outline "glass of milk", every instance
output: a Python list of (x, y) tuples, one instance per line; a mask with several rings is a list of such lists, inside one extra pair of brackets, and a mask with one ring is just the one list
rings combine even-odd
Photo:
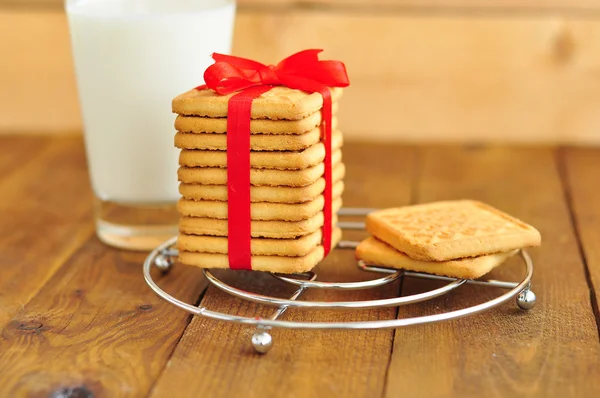
[(107, 244), (128, 249), (148, 250), (177, 233), (177, 214), (175, 206), (179, 196), (177, 179), (178, 153), (173, 144), (174, 131), (171, 101), (177, 95), (203, 83), (203, 72), (212, 62), (210, 56), (213, 52), (230, 53), (235, 11), (235, 0), (67, 0), (65, 6), (68, 17), (83, 120), (86, 151), (92, 186), (96, 199), (96, 228), (98, 237)]

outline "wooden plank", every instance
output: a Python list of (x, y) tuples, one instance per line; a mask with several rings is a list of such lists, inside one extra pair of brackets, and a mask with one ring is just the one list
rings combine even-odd
[[(88, 182), (81, 138), (56, 138), (52, 139), (0, 137), (0, 169), (0, 254), (0, 327), (13, 317), (40, 289), (79, 245), (92, 234), (91, 194)], [(11, 172), (2, 172), (5, 167)]]
[[(433, 13), (443, 11), (456, 11), (460, 12), (481, 11), (501, 12), (506, 11), (517, 12), (570, 11), (587, 11), (598, 10), (599, 4), (594, 0), (530, 0), (526, 1), (518, 0), (237, 0), (241, 8), (248, 7), (259, 7), (321, 8), (333, 10), (357, 8), (373, 12), (382, 11), (410, 11), (419, 10)], [(48, 0), (36, 0), (40, 1), (50, 1)]]
[[(381, 396), (391, 348), (392, 331), (321, 332), (315, 331), (274, 330), (272, 334), (275, 342), (272, 350), (264, 358), (252, 352), (249, 341), (254, 329), (195, 317), (186, 331), (172, 358), (153, 391), (152, 397), (170, 396), (176, 389), (181, 396), (244, 397), (313, 396), (341, 397), (346, 396)], [(347, 189), (344, 196), (346, 206), (389, 206), (407, 203), (410, 197), (413, 154), (411, 148), (367, 145), (349, 145), (344, 148), (344, 158), (348, 168)], [(360, 273), (353, 265), (353, 252), (332, 254), (317, 270), (321, 280), (357, 280), (374, 277)], [(267, 316), (274, 311), (234, 299), (210, 287), (201, 304), (217, 311), (253, 316)], [(284, 315), (285, 319), (304, 321), (365, 319), (394, 318), (396, 309), (370, 310), (358, 315), (345, 312), (292, 310)], [(225, 277), (237, 285), (261, 292), (282, 297), (291, 295), (293, 290), (274, 283), (268, 275), (244, 273), (227, 273)], [(397, 293), (398, 285), (392, 285), (378, 291), (355, 291), (342, 295), (349, 300), (389, 297)], [(306, 296), (312, 300), (330, 300), (341, 297), (339, 292), (313, 291)], [(181, 385), (186, 385), (186, 391), (177, 390)]]
[[(381, 8), (403, 11), (422, 10), (429, 12), (437, 12), (447, 10), (457, 10), (461, 12), (476, 11), (512, 11), (516, 12), (539, 11), (583, 11), (598, 10), (598, 2), (594, 0), (530, 0), (526, 2), (519, 0), (237, 0), (240, 8), (257, 7), (285, 7), (304, 8), (325, 7), (335, 9), (361, 8), (376, 11)], [(56, 8), (63, 7), (64, 0), (0, 0), (0, 6), (25, 8), (26, 7), (52, 7)]]
[(65, 1), (63, 0), (0, 0), (0, 7), (9, 8), (29, 9), (34, 8), (45, 8), (58, 9), (64, 7)]
[(27, 164), (34, 161), (38, 154), (49, 145), (51, 141), (51, 137), (38, 137), (35, 139), (19, 136), (4, 135), (6, 136), (0, 136), (0, 181), (11, 173), (16, 172)]
[[(368, 139), (389, 141), (560, 142), (600, 143), (597, 127), (600, 123), (600, 115), (595, 110), (600, 102), (600, 83), (594, 72), (600, 64), (600, 25), (597, 20), (483, 16), (477, 18), (440, 16), (408, 16), (391, 13), (374, 17), (367, 14), (352, 13), (335, 15), (325, 12), (255, 12), (238, 14), (233, 53), (273, 63), (301, 48), (326, 48), (325, 57), (345, 60), (351, 79), (351, 87), (347, 89), (340, 108), (340, 126), (349, 139)], [(338, 32), (358, 32), (343, 35)]]
[[(92, 393), (94, 397), (145, 397), (166, 363), (189, 320), (187, 313), (176, 310), (153, 293), (145, 283), (141, 275), (141, 264), (146, 255), (109, 248), (94, 237), (84, 244), (11, 322), (2, 329), (0, 344), (0, 396), (28, 396), (37, 397), (62, 396), (58, 392), (79, 387)], [(163, 289), (193, 303), (204, 288), (204, 281), (198, 269), (187, 268), (166, 276), (155, 275)]]
[[(455, 397), (480, 396), (482, 391), (491, 396), (563, 397), (567, 396), (594, 397), (600, 395), (600, 385), (589, 381), (600, 372), (600, 346), (584, 271), (555, 159), (555, 152), (549, 148), (531, 149), (437, 147), (424, 149), (420, 165), (420, 182), (417, 192), (418, 202), (463, 198), (473, 198), (485, 201), (536, 226), (543, 236), (543, 247), (530, 250), (536, 266), (533, 281), (533, 289), (538, 299), (537, 307), (526, 313), (518, 309), (513, 301), (481, 315), (448, 322), (397, 331), (389, 374), (386, 396)], [(451, 294), (438, 299), (401, 310), (404, 317), (447, 311), (482, 302), (502, 292), (491, 289), (464, 286)], [(493, 272), (490, 278), (517, 281), (523, 274), (523, 265), (514, 258), (510, 263)], [(415, 293), (436, 284), (405, 279), (402, 294)]]
[(600, 240), (600, 187), (598, 183), (598, 173), (600, 169), (600, 150), (589, 148), (568, 148), (561, 155), (561, 159), (564, 163), (565, 176), (567, 180), (567, 187), (573, 215), (578, 237), (584, 257), (592, 302), (597, 324), (600, 330), (600, 311), (598, 305), (600, 298), (600, 248), (598, 244)]
[[(487, 15), (475, 16), (431, 14), (341, 12), (304, 8), (286, 10), (242, 8), (237, 17), (234, 50), (236, 54), (274, 63), (301, 48), (326, 48), (325, 57), (343, 59), (347, 64), (352, 83), (345, 96), (340, 111), (341, 126), (349, 140), (418, 141), (451, 141), (568, 142), (600, 144), (600, 136), (596, 133), (600, 125), (600, 81), (595, 77), (600, 64), (600, 22), (594, 15), (575, 16)], [(0, 132), (47, 132), (76, 131), (81, 128), (66, 20), (61, 12), (18, 12), (0, 11), (0, 35), (16, 39), (0, 41), (0, 54), (11, 54), (7, 61), (0, 63), (0, 83), (5, 89), (0, 92)], [(36, 117), (32, 119), (29, 104), (33, 97), (37, 102)]]

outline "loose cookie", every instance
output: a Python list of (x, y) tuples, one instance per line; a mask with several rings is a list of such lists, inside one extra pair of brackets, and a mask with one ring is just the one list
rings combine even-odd
[(534, 228), (496, 209), (480, 202), (469, 200), (457, 200), (431, 203), (377, 211), (367, 215), (366, 228), (372, 235), (413, 259), (428, 261), (443, 261), (509, 251), (520, 248), (539, 245), (541, 241), (540, 233)]
[(369, 264), (392, 268), (403, 269), (413, 271), (452, 277), (463, 279), (476, 279), (489, 272), (515, 254), (517, 250), (475, 257), (444, 261), (425, 261), (412, 259), (405, 254), (396, 250), (392, 247), (372, 237), (370, 237), (359, 244), (356, 250), (356, 255), (357, 259), (362, 260)]

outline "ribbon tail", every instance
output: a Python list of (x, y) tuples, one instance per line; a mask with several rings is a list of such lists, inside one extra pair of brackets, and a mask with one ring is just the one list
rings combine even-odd
[(323, 237), (322, 242), (324, 250), (324, 256), (328, 255), (331, 249), (332, 243), (332, 184), (333, 186), (332, 177), (332, 104), (331, 93), (329, 89), (325, 87), (319, 91), (323, 98), (323, 103), (322, 112), (324, 121), (322, 125), (323, 142), (325, 147), (324, 172), (325, 185), (324, 196), (324, 207), (323, 212), (324, 216), (323, 233)]

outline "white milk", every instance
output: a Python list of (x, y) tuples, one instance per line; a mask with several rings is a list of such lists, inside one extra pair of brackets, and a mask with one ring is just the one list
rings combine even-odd
[(68, 15), (85, 132), (86, 149), (92, 184), (96, 196), (102, 200), (124, 203), (146, 203), (173, 202), (178, 198), (177, 183), (177, 150), (173, 147), (174, 127), (174, 116), (171, 112), (171, 101), (175, 96), (203, 83), (203, 71), (213, 62), (210, 56), (213, 52), (229, 53), (235, 12), (235, 1), (167, 0), (67, 0), (66, 8)]

